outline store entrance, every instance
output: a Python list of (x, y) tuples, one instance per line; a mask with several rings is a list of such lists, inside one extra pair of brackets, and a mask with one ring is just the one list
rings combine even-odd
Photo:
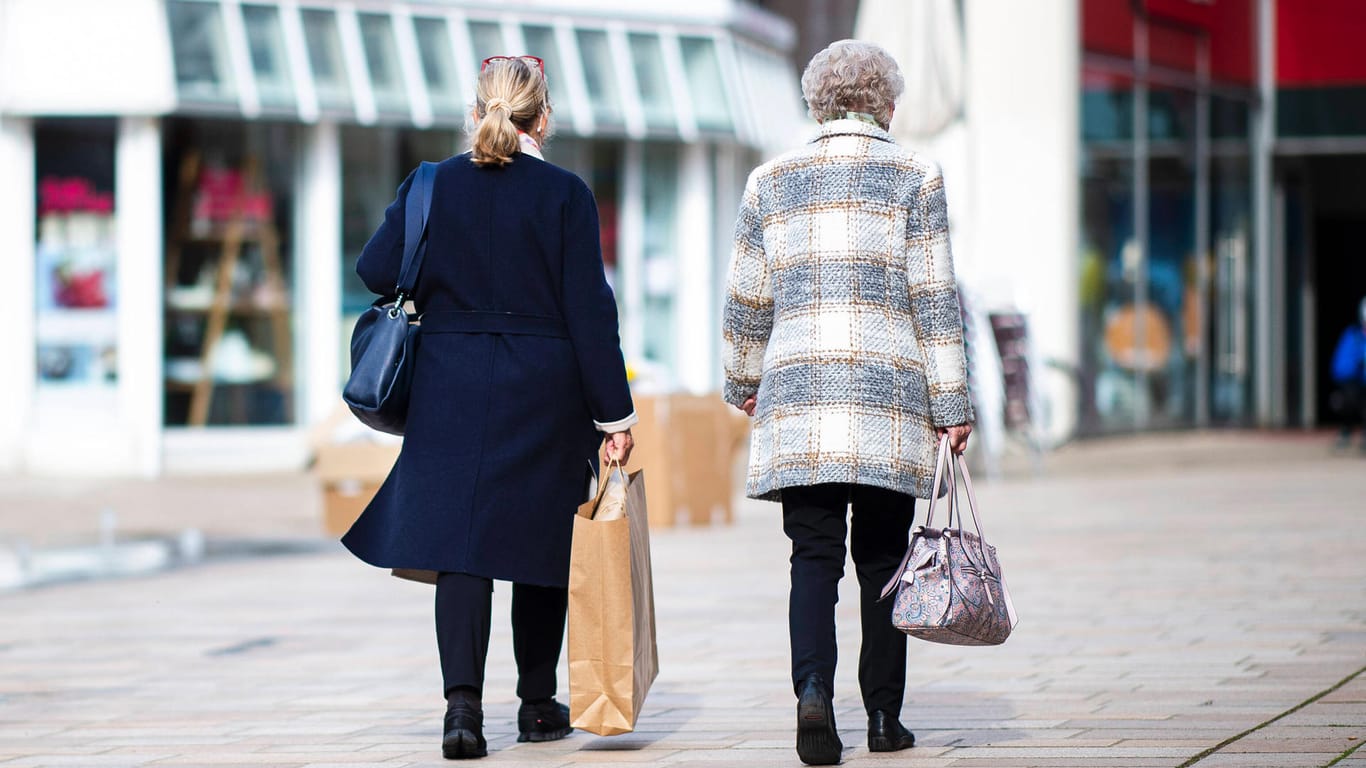
[[(1330, 373), (1333, 352), (1345, 328), (1360, 321), (1359, 306), (1366, 293), (1366, 191), (1359, 182), (1366, 174), (1366, 155), (1313, 157), (1302, 165), (1303, 212), (1296, 210), (1294, 193), (1289, 196), (1287, 235), (1288, 266), (1294, 270), (1296, 250), (1304, 254), (1305, 269), (1291, 285), (1307, 281), (1313, 297), (1312, 307), (1303, 313), (1311, 325), (1299, 340), (1292, 337), (1289, 361), (1302, 361), (1299, 366), (1291, 365), (1291, 393), (1313, 394), (1302, 410), (1300, 423), (1323, 425), (1337, 424), (1339, 419), (1332, 406), (1335, 386)], [(1296, 310), (1292, 296), (1291, 319)]]
[(1366, 296), (1366, 209), (1355, 217), (1332, 216), (1316, 219), (1314, 226), (1315, 258), (1317, 270), (1317, 299), (1315, 351), (1318, 362), (1317, 420), (1319, 424), (1337, 423), (1339, 418), (1331, 406), (1335, 386), (1330, 373), (1333, 352), (1344, 329), (1361, 322), (1359, 314), (1360, 303)]

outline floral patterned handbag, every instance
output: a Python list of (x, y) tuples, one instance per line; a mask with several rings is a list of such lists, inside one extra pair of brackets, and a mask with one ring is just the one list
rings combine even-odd
[[(953, 645), (996, 645), (1004, 642), (1018, 621), (993, 547), (986, 542), (976, 511), (976, 502), (967, 468), (961, 454), (955, 458), (949, 449), (947, 436), (940, 445), (933, 487), (937, 490), (948, 482), (949, 523), (942, 529), (933, 527), (936, 499), (931, 497), (925, 525), (915, 528), (905, 557), (880, 595), (883, 600), (895, 590), (895, 598), (891, 613), (894, 626), (912, 637)], [(961, 513), (957, 507), (957, 473), (966, 489), (969, 509), (976, 532), (963, 530)]]

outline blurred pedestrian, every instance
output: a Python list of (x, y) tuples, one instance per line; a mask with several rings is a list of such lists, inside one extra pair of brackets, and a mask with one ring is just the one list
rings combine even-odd
[[(436, 629), (447, 706), (442, 747), (446, 759), (484, 757), (482, 698), (494, 579), (511, 581), (513, 648), (518, 671), (518, 741), (551, 741), (570, 733), (568, 709), (556, 701), (556, 670), (563, 643), (573, 516), (586, 494), (602, 436), (605, 457), (626, 462), (634, 445), (630, 429), (636, 420), (619, 343), (616, 302), (604, 276), (597, 211), (592, 193), (577, 176), (541, 159), (551, 114), (543, 65), (536, 57), (496, 57), (484, 61), (477, 83), (472, 150), (438, 163), (432, 196), (427, 255), (413, 296), (422, 321), (404, 445), (394, 470), (343, 542), (363, 561), (386, 568), (436, 572)], [(373, 292), (390, 295), (397, 281), (403, 247), (405, 203), (414, 175), (409, 175), (359, 259), (356, 271)]]
[(858, 667), (871, 751), (895, 751), (913, 746), (915, 737), (898, 721), (905, 689), (906, 637), (891, 625), (890, 604), (876, 600), (906, 550), (916, 497), (930, 497), (938, 438), (947, 435), (955, 452), (964, 451), (973, 418), (966, 385), (963, 332), (950, 252), (943, 180), (935, 163), (898, 145), (887, 131), (904, 79), (889, 53), (870, 43), (848, 40), (832, 44), (813, 58), (802, 76), (802, 90), (820, 132), (809, 144), (760, 167), (750, 175), (739, 211), (724, 312), (726, 400), (755, 418), (746, 491), (749, 497), (782, 502), (783, 529), (792, 542), (789, 618), (794, 692), (798, 698), (796, 753), (807, 764), (835, 764), (842, 758), (832, 705), (836, 654), (834, 610), (845, 559), (846, 513), (853, 504), (851, 546), (861, 593), (862, 644)]
[(1337, 446), (1344, 449), (1350, 446), (1352, 428), (1359, 425), (1362, 429), (1361, 450), (1366, 453), (1366, 297), (1360, 301), (1358, 322), (1347, 327), (1339, 338), (1332, 361), (1332, 377), (1335, 387), (1331, 403), (1341, 421), (1341, 429)]

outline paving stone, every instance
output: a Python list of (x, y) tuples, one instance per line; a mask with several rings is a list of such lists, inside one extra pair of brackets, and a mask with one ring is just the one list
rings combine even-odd
[[(1366, 526), (1358, 525), (1366, 475), (1357, 464), (1322, 462), (1299, 437), (1141, 437), (1128, 448), (1107, 443), (1049, 459), (1050, 473), (981, 484), (981, 511), (1004, 564), (1022, 622), (1005, 646), (963, 649), (911, 641), (904, 720), (917, 734), (919, 747), (899, 754), (869, 754), (854, 667), (859, 642), (857, 589), (850, 565), (837, 610), (842, 661), (834, 683), (845, 764), (939, 768), (1171, 767), (1223, 740), (1284, 713), (1361, 668), (1366, 640), (1366, 592), (1344, 586), (1366, 583)], [(442, 705), (428, 588), (361, 565), (333, 545), (303, 555), (216, 563), (146, 578), (74, 584), (0, 596), (0, 766), (57, 766), (450, 766), (439, 754)], [(515, 676), (507, 620), (509, 589), (498, 585), (486, 693), (486, 729), (493, 766), (796, 766), (786, 635), (787, 549), (776, 505), (744, 502), (733, 525), (653, 532), (661, 671), (635, 734), (607, 739), (581, 733), (549, 745), (516, 744)], [(1322, 766), (1366, 736), (1366, 676), (1206, 758), (1197, 766)], [(233, 483), (207, 482), (199, 489), (213, 501), (192, 509), (193, 483), (177, 480), (171, 490), (146, 490), (159, 513), (139, 520), (215, 531), (299, 534), (298, 510), (287, 513), (276, 531), (265, 514), (213, 522), (235, 508)], [(293, 481), (249, 485), (237, 501), (284, 509), (311, 484)], [(1314, 526), (1285, 525), (1313, 508)], [(1366, 767), (1366, 753), (1338, 763)], [(78, 516), (90, 505), (84, 497), (69, 507)], [(73, 526), (67, 519), (51, 531), (58, 538)], [(126, 487), (110, 498), (136, 498)], [(25, 485), (24, 499), (42, 491)]]

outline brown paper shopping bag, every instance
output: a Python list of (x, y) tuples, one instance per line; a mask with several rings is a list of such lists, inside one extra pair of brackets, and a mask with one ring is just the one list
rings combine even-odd
[(632, 731), (646, 695), (658, 671), (648, 524), (642, 470), (627, 476), (619, 466), (603, 473), (597, 496), (581, 506), (574, 522), (569, 588), (568, 641), (570, 712), (573, 727), (606, 737)]

